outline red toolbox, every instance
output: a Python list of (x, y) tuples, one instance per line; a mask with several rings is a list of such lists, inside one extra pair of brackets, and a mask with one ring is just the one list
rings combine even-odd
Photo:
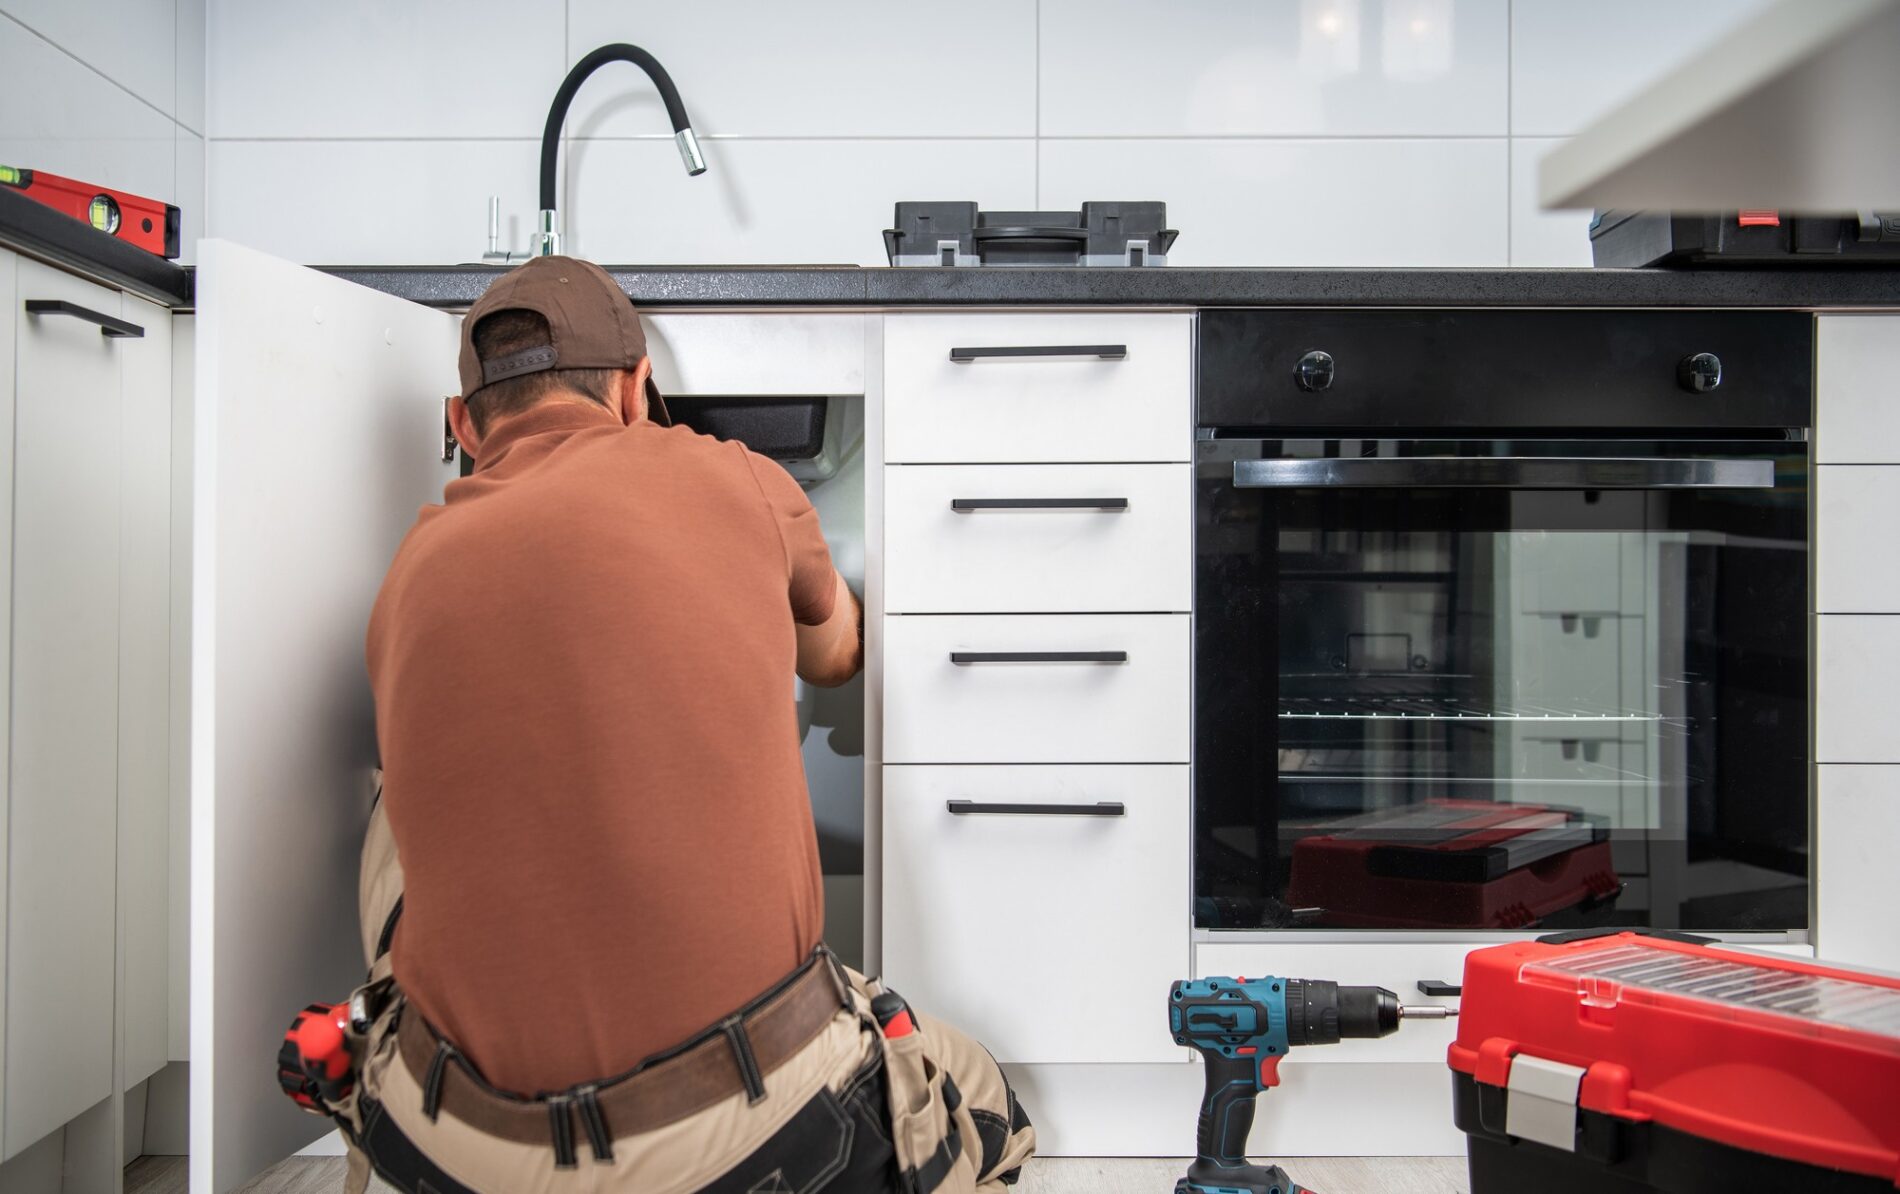
[(1293, 907), (1322, 909), (1318, 923), (1326, 928), (1523, 929), (1563, 910), (1597, 908), (1614, 902), (1621, 891), (1605, 824), (1573, 810), (1540, 805), (1435, 798), (1419, 804), (1361, 814), (1311, 827), (1293, 846), (1287, 900)]
[(1566, 935), (1478, 950), (1467, 959), (1457, 1041), (1450, 1049), (1457, 1125), (1467, 1136), (1472, 1194), (1743, 1194), (1891, 1194), (1900, 1183), (1900, 979), (1727, 949), (1694, 938), (1616, 932)]

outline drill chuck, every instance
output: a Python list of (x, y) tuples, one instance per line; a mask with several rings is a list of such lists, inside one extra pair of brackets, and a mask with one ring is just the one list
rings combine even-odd
[(1396, 995), (1382, 987), (1344, 986), (1334, 981), (1289, 979), (1286, 987), (1286, 1024), (1290, 1046), (1335, 1044), (1344, 1039), (1377, 1039), (1398, 1031), (1402, 1011)]

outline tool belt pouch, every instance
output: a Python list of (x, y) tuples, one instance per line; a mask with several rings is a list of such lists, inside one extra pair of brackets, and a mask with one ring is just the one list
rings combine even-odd
[(881, 1036), (890, 1108), (893, 1148), (907, 1194), (975, 1194), (975, 1168), (963, 1158), (963, 1138), (955, 1115), (962, 1100), (948, 1074), (928, 1055), (929, 1043), (925, 1030), (919, 1027), (894, 1040)]

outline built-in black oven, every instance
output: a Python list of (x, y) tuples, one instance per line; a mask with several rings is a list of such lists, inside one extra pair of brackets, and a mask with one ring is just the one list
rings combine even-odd
[(1219, 310), (1200, 316), (1197, 383), (1194, 805), (1196, 925), (1203, 928), (1472, 929), (1629, 925), (1727, 932), (1806, 930), (1810, 906), (1809, 509), (1812, 321), (1802, 314), (1770, 312)]

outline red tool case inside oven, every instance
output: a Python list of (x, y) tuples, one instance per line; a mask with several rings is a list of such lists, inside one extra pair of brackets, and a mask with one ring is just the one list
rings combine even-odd
[(1712, 946), (1696, 939), (1622, 933), (1567, 936), (1483, 949), (1468, 955), (1457, 1040), (1450, 1050), (1457, 1124), (1467, 1137), (1472, 1194), (1743, 1194), (1892, 1194), (1900, 1180), (1900, 979)]

